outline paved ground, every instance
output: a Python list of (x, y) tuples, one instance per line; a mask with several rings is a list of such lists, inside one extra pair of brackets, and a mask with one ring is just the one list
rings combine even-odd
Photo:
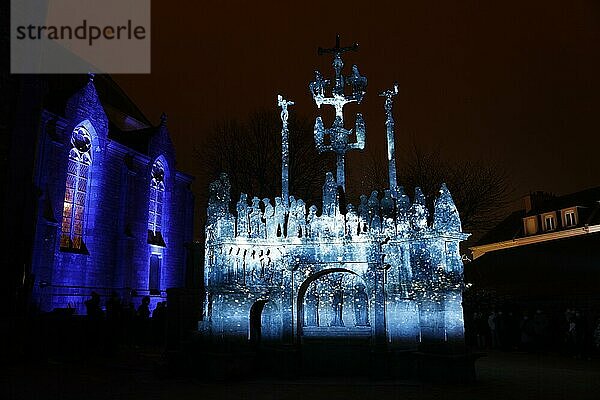
[(149, 354), (141, 354), (108, 360), (97, 358), (91, 362), (49, 362), (42, 365), (27, 365), (13, 366), (0, 379), (2, 387), (1, 399), (145, 399), (195, 400), (222, 399), (305, 399), (310, 400), (325, 399), (329, 400), (342, 399), (403, 399), (479, 399), (541, 399), (545, 400), (562, 399), (600, 399), (600, 361), (577, 360), (563, 356), (549, 355), (539, 356), (529, 354), (492, 352), (487, 356), (477, 361), (478, 382), (469, 385), (427, 384), (406, 381), (390, 382), (375, 382), (364, 379), (304, 379), (293, 381), (256, 380), (244, 382), (222, 383), (206, 383), (196, 379), (182, 378), (158, 379), (153, 371), (156, 356)]

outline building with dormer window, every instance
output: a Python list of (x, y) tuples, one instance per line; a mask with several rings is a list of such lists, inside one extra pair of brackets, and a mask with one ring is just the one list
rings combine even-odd
[(514, 212), (488, 233), (474, 246), (470, 248), (473, 260), (465, 269), (467, 279), (483, 287), (487, 287), (516, 299), (532, 299), (555, 303), (579, 304), (600, 301), (598, 286), (600, 282), (600, 186), (561, 196), (555, 196), (541, 191), (524, 196), (522, 209)]

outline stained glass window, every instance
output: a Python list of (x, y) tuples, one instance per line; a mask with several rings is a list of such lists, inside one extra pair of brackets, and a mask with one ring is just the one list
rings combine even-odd
[(150, 188), (149, 211), (148, 232), (149, 230), (149, 242), (155, 244), (164, 245), (162, 237), (163, 202), (164, 202), (165, 185), (164, 180), (165, 175), (163, 163), (159, 160), (156, 160), (152, 167)]
[(90, 152), (91, 146), (91, 137), (87, 129), (83, 126), (78, 126), (73, 131), (71, 138), (71, 143), (72, 147), (69, 153), (66, 186), (63, 207), (62, 231), (60, 247), (66, 249), (73, 249), (78, 250), (82, 249), (85, 218), (85, 210), (90, 166), (92, 161)]

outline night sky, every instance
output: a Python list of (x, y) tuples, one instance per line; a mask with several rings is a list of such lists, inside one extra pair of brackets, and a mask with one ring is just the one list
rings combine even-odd
[[(383, 150), (385, 136), (383, 99), (376, 95), (397, 80), (401, 91), (395, 102), (396, 146), (402, 149), (414, 142), (424, 148), (438, 151), (444, 158), (493, 159), (508, 169), (516, 198), (531, 190), (543, 190), (561, 194), (600, 184), (600, 3), (596, 1), (502, 1), (494, 5), (480, 1), (440, 2), (359, 2), (309, 1), (272, 3), (153, 1), (152, 6), (152, 75), (115, 76), (116, 80), (155, 124), (163, 110), (169, 115), (169, 124), (181, 169), (196, 175), (198, 171), (192, 150), (201, 144), (215, 122), (231, 117), (242, 118), (258, 108), (275, 108), (278, 92), (297, 102), (292, 111), (313, 119), (317, 112), (307, 86), (317, 68), (327, 77), (334, 76), (330, 56), (317, 56), (317, 46), (332, 47), (339, 32), (343, 46), (359, 42), (359, 53), (345, 54), (346, 75), (354, 62), (369, 80), (366, 98), (362, 105), (349, 107), (345, 125), (352, 127), (355, 112), (361, 109), (367, 124), (367, 149)], [(204, 181), (195, 183), (196, 194), (207, 190)], [(364, 156), (354, 155), (349, 161), (359, 166)]]

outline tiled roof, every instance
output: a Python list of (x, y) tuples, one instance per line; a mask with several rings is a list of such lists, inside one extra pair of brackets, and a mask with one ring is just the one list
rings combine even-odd
[(593, 207), (597, 205), (600, 200), (600, 185), (599, 187), (589, 188), (581, 191), (560, 196), (551, 196), (551, 197), (536, 201), (531, 210), (526, 215), (535, 215), (550, 211), (554, 211), (574, 206)]

